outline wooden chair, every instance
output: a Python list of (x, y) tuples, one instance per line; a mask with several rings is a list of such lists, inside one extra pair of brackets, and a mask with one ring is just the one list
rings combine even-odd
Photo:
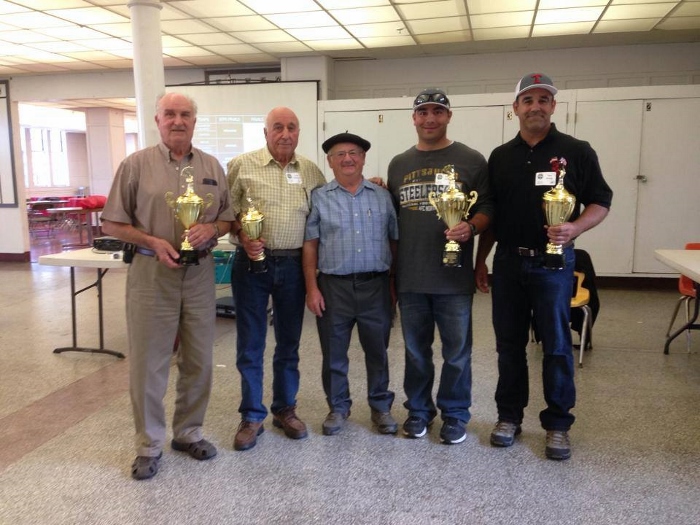
[[(671, 333), (673, 325), (675, 321), (680, 308), (681, 304), (685, 304), (686, 322), (688, 324), (690, 317), (690, 304), (693, 300), (697, 301), (695, 286), (692, 280), (685, 276), (681, 275), (678, 282), (678, 288), (681, 295), (676, 304), (666, 336), (668, 338)], [(684, 246), (686, 250), (700, 250), (700, 243), (688, 243)], [(690, 353), (691, 340), (690, 339), (690, 332), (689, 328), (686, 332), (686, 338), (687, 352)]]
[(43, 202), (30, 202), (27, 209), (30, 236), (35, 237), (39, 232), (44, 232), (47, 238), (52, 236), (57, 222), (55, 217), (49, 214), (46, 210), (54, 207), (54, 203), (42, 201)]

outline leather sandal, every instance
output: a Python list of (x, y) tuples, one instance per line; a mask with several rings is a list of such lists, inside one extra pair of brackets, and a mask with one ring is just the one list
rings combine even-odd
[(132, 465), (132, 470), (131, 474), (133, 479), (140, 480), (150, 479), (157, 474), (159, 467), (159, 461), (162, 456), (162, 452), (157, 456), (137, 456)]
[(212, 458), (217, 455), (217, 450), (215, 446), (204, 438), (199, 441), (190, 443), (182, 443), (172, 439), (171, 446), (174, 450), (188, 453), (193, 458), (199, 460), (207, 460)]

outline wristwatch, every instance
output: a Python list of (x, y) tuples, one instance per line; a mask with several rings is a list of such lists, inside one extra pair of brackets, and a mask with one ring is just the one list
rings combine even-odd
[(473, 238), (475, 238), (478, 233), (477, 230), (476, 226), (472, 223), (467, 221), (467, 223), (469, 226), (471, 230), (472, 239)]

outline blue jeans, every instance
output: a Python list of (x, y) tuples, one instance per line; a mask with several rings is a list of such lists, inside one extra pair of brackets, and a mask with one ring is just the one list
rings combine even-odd
[(273, 392), (271, 409), (273, 413), (296, 405), (296, 396), (299, 388), (298, 353), (305, 306), (305, 286), (300, 257), (267, 257), (268, 269), (267, 273), (255, 274), (248, 272), (249, 261), (245, 251), (238, 249), (232, 271), (232, 288), (236, 304), (237, 336), (237, 367), (241, 376), (242, 398), (239, 411), (245, 421), (260, 422), (267, 416), (267, 410), (263, 403), (263, 365), (266, 342), (269, 297), (272, 297), (274, 331), (276, 343), (273, 358)]
[(499, 378), (495, 397), (497, 405), (499, 419), (518, 424), (522, 422), (529, 395), (528, 370), (526, 350), (528, 344), (530, 327), (534, 318), (541, 339), (543, 354), (542, 376), (545, 401), (547, 406), (540, 414), (541, 426), (547, 430), (568, 430), (574, 422), (574, 417), (570, 412), (575, 404), (574, 365), (570, 327), (570, 305), (573, 287), (573, 274), (575, 259), (573, 246), (565, 249), (566, 267), (562, 270), (549, 270), (542, 267), (543, 257), (522, 257), (498, 246), (493, 261), (492, 314), (497, 346)]
[[(405, 365), (404, 388), (407, 399), (404, 404), (410, 415), (430, 421), (436, 416), (439, 408), (443, 419), (447, 417), (455, 418), (466, 424), (470, 419), (472, 372), (471, 374), (472, 332), (471, 311), (473, 294), (434, 294), (400, 293), (399, 298), (403, 335), (405, 343)], [(436, 400), (437, 409), (432, 397), (435, 372), (432, 347), (436, 324), (441, 338), (443, 363)]]

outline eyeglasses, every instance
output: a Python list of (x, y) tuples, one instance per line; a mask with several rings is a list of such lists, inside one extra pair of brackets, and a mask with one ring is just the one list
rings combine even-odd
[(435, 103), (444, 105), (449, 107), (449, 101), (446, 95), (442, 93), (428, 93), (426, 94), (422, 94), (417, 97), (414, 102), (414, 108), (420, 105), (428, 103)]
[(329, 156), (339, 159), (343, 159), (346, 155), (353, 159), (354, 159), (361, 155), (362, 151), (360, 150), (350, 150), (348, 151), (342, 151), (331, 153), (330, 152)]

